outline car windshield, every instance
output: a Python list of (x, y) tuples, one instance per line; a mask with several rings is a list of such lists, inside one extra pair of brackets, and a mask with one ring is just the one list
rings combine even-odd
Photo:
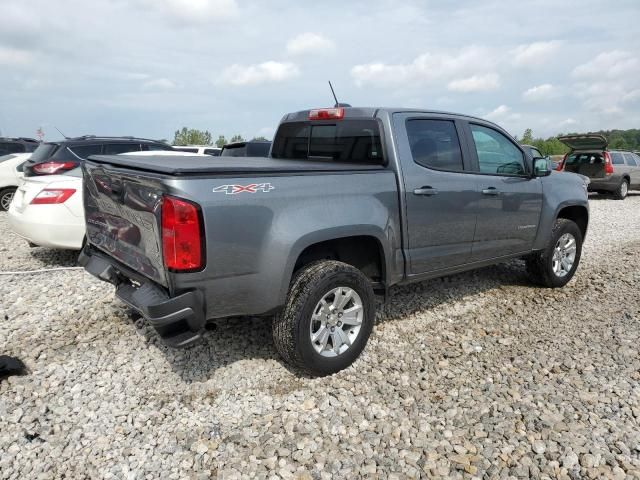
[(38, 147), (33, 153), (30, 160), (35, 163), (41, 162), (51, 157), (56, 151), (60, 145), (56, 143), (42, 143)]

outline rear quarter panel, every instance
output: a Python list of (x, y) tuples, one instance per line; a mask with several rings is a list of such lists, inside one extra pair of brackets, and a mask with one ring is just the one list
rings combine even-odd
[[(387, 281), (394, 284), (403, 274), (402, 254), (398, 196), (394, 171), (389, 170), (373, 172), (355, 172), (245, 177), (190, 178), (186, 179), (173, 178), (164, 182), (170, 194), (197, 202), (202, 206), (206, 236), (206, 267), (202, 272), (172, 275), (176, 291), (203, 287), (207, 304), (207, 318), (267, 313), (284, 304), (295, 263), (301, 252), (312, 244), (331, 239), (359, 235), (374, 236), (383, 248)], [(262, 184), (263, 188), (235, 193), (233, 186), (244, 186)]]

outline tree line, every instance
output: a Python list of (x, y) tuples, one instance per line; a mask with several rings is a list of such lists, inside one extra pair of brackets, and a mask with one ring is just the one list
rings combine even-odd
[[(228, 141), (224, 135), (218, 135), (217, 140), (213, 141), (213, 135), (207, 130), (201, 130), (184, 127), (181, 129), (175, 131), (174, 138), (172, 145), (178, 146), (195, 145), (214, 145), (219, 148), (222, 148), (226, 143), (240, 142), (245, 141), (241, 134), (234, 134)], [(251, 140), (268, 140), (264, 137), (255, 137)]]
[[(631, 129), (627, 130), (603, 130), (595, 132), (589, 132), (603, 135), (608, 140), (610, 149), (633, 150), (640, 150), (640, 129)], [(519, 139), (516, 135), (516, 139), (522, 144), (535, 146), (539, 151), (545, 155), (562, 155), (568, 152), (568, 147), (559, 141), (557, 137), (565, 134), (554, 136), (545, 139), (540, 137), (534, 138), (532, 129), (528, 128), (524, 132), (523, 136)], [(573, 135), (578, 133), (569, 133)]]

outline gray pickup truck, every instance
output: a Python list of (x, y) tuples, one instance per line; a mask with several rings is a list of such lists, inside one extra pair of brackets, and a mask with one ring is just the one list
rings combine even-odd
[(551, 173), (546, 159), (532, 159), (502, 128), (482, 119), (447, 113), (406, 109), (337, 107), (289, 113), (281, 120), (268, 158), (219, 157), (214, 159), (162, 157), (94, 156), (83, 164), (87, 241), (79, 260), (90, 273), (115, 285), (117, 297), (141, 313), (170, 346), (188, 346), (200, 337), (208, 320), (236, 316), (272, 316), (275, 347), (286, 361), (314, 375), (330, 374), (351, 365), (364, 348), (374, 324), (376, 294), (386, 294), (388, 287), (450, 274), (522, 257), (535, 282), (547, 287), (561, 287), (571, 279), (578, 265), (588, 222), (587, 188), (583, 177), (570, 173)]

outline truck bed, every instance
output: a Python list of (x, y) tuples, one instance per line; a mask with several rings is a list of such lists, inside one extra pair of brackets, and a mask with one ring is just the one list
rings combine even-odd
[(225, 175), (236, 174), (318, 172), (361, 171), (384, 170), (385, 166), (353, 163), (343, 163), (330, 160), (287, 160), (262, 157), (211, 157), (211, 159), (193, 156), (178, 157), (159, 154), (158, 155), (142, 157), (133, 155), (96, 155), (89, 157), (92, 162), (135, 170), (178, 176), (217, 174)]

